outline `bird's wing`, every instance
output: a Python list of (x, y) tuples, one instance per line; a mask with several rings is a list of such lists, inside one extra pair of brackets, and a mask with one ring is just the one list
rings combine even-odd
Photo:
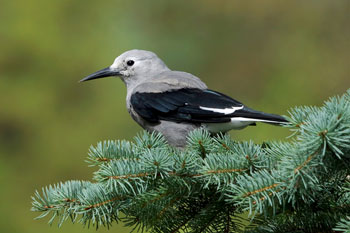
[(207, 123), (219, 123), (230, 122), (234, 118), (238, 118), (244, 121), (262, 121), (270, 123), (280, 123), (285, 122), (285, 119), (281, 116), (259, 112), (246, 107), (241, 103), (221, 93), (206, 89), (186, 88), (173, 90), (163, 92), (154, 93), (144, 92), (137, 92), (132, 95), (130, 100), (132, 107), (141, 117), (150, 122), (159, 122), (159, 120), (164, 120), (178, 122)]

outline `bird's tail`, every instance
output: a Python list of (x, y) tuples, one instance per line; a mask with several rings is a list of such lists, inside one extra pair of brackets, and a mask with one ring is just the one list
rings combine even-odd
[(240, 113), (236, 112), (236, 115), (241, 114), (242, 114), (242, 118), (243, 118), (247, 121), (261, 122), (276, 125), (283, 125), (288, 123), (289, 121), (287, 120), (282, 116), (275, 114), (273, 114), (257, 111), (246, 107), (239, 112)]

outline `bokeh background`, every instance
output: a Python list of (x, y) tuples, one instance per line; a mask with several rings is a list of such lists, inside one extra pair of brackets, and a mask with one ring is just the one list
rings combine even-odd
[[(84, 83), (76, 82), (87, 75), (111, 64), (116, 56), (127, 50), (136, 48), (154, 51), (173, 69), (186, 71), (197, 75), (213, 89), (228, 94), (253, 108), (286, 115), (289, 108), (299, 105), (319, 105), (330, 96), (344, 93), (350, 86), (350, 2), (346, 0), (328, 1), (297, 1), (261, 0), (245, 1), (180, 0), (172, 1), (150, 0), (104, 1), (72, 0), (1, 0), (0, 5), (0, 219), (1, 232), (11, 233), (24, 232), (32, 233), (49, 232), (95, 232), (78, 224), (65, 223), (61, 229), (47, 225), (48, 218), (37, 221), (33, 220), (37, 213), (30, 212), (31, 198), (35, 190), (49, 184), (72, 179), (91, 179), (93, 170), (85, 163), (88, 147), (98, 141), (108, 139), (130, 139), (142, 129), (129, 116), (125, 107), (126, 88), (118, 78), (110, 78)], [(265, 125), (260, 125), (231, 133), (234, 139), (255, 141), (282, 140), (291, 133), (287, 129)], [(129, 232), (121, 225), (115, 225), (110, 231), (117, 232)], [(98, 229), (102, 233), (108, 230)]]

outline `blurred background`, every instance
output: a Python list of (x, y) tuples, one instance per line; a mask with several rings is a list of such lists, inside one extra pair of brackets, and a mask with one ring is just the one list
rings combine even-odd
[[(344, 93), (350, 86), (350, 2), (346, 0), (330, 1), (289, 1), (267, 0), (240, 1), (180, 0), (173, 1), (147, 0), (108, 1), (68, 0), (2, 0), (0, 10), (0, 188), (0, 230), (7, 233), (26, 232), (94, 232), (95, 228), (87, 229), (78, 224), (65, 223), (61, 229), (47, 225), (48, 218), (37, 221), (32, 219), (39, 214), (30, 212), (31, 198), (35, 190), (52, 183), (73, 179), (91, 180), (93, 169), (88, 167), (85, 161), (89, 146), (106, 139), (132, 139), (141, 129), (129, 116), (125, 107), (126, 90), (123, 83), (117, 78), (110, 78), (84, 83), (77, 83), (81, 78), (111, 64), (116, 56), (127, 50), (136, 48), (154, 51), (171, 69), (186, 71), (199, 76), (211, 88), (231, 96), (253, 108), (279, 114), (286, 114), (289, 108), (300, 105), (319, 105), (330, 96)], [(291, 133), (287, 129), (265, 125), (230, 132), (235, 140), (253, 140), (258, 143), (270, 140), (282, 140)], [(127, 228), (117, 224), (110, 230), (116, 232), (130, 232)], [(98, 229), (102, 233), (108, 230)]]

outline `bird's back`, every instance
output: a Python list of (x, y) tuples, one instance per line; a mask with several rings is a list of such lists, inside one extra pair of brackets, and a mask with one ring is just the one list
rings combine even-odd
[(176, 90), (184, 88), (188, 88), (207, 89), (207, 85), (197, 77), (189, 73), (185, 72), (177, 71), (173, 71), (169, 70), (169, 71), (162, 72), (158, 74), (152, 75), (144, 78), (143, 82), (141, 82), (130, 90), (127, 91), (131, 94), (138, 92), (142, 93), (145, 92), (152, 93), (163, 92), (171, 90)]

